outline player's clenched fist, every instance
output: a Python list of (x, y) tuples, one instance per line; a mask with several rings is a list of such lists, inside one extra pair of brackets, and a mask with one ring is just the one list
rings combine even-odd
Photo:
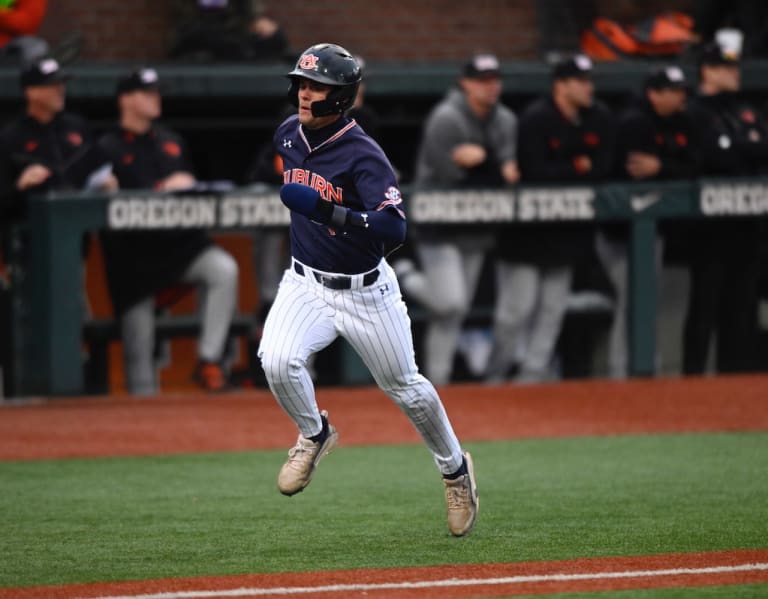
[(47, 180), (52, 175), (52, 171), (48, 168), (40, 164), (32, 164), (24, 169), (18, 179), (16, 185), (18, 190), (22, 191), (41, 184)]

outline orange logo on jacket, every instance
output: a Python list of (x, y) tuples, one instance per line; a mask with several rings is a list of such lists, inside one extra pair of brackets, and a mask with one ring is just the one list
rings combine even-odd
[(755, 114), (752, 110), (746, 109), (742, 111), (740, 116), (743, 121), (748, 123), (752, 123), (756, 122), (756, 118)]
[(600, 137), (597, 133), (591, 132), (587, 132), (584, 136), (584, 141), (586, 145), (593, 147), (600, 145), (601, 141)]
[(38, 147), (39, 143), (37, 140), (30, 140), (25, 143), (24, 148), (25, 152), (33, 152)]
[(163, 151), (170, 156), (177, 157), (181, 155), (181, 149), (178, 143), (172, 141), (168, 141), (163, 143), (162, 148)]
[(66, 137), (70, 144), (74, 146), (80, 146), (83, 141), (82, 137), (80, 133), (75, 131), (76, 132), (69, 132)]

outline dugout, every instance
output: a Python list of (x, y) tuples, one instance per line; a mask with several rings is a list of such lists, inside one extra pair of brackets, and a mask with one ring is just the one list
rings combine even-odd
[[(163, 83), (164, 105), (164, 122), (181, 133), (188, 140), (197, 172), (202, 180), (226, 179), (239, 181), (258, 146), (269, 140), (285, 104), (287, 81), (282, 75), (288, 70), (284, 64), (245, 65), (241, 64), (212, 65), (161, 63), (156, 65)], [(401, 173), (404, 184), (409, 184), (422, 125), (427, 114), (456, 79), (460, 64), (452, 62), (413, 63), (371, 62), (367, 69), (367, 102), (381, 117), (381, 143)], [(68, 83), (68, 109), (85, 115), (98, 130), (111, 125), (116, 117), (114, 88), (117, 77), (133, 66), (128, 64), (80, 63), (67, 68), (75, 77)], [(549, 67), (541, 61), (508, 61), (503, 63), (504, 101), (518, 113), (530, 100), (550, 89)], [(618, 110), (639, 87), (652, 63), (646, 62), (597, 63), (595, 70), (596, 95)], [(6, 121), (19, 112), (21, 105), (17, 68), (4, 66), (0, 70), (0, 120)], [(743, 88), (762, 107), (768, 95), (768, 61), (748, 61), (743, 63)], [(696, 81), (695, 64), (685, 64), (685, 71), (690, 81)]]

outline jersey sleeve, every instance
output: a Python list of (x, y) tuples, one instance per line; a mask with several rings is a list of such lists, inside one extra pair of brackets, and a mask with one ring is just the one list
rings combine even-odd
[(570, 160), (557, 159), (552, 156), (548, 145), (550, 134), (548, 119), (544, 114), (530, 112), (521, 117), (518, 141), (518, 158), (520, 165), (523, 179), (530, 181), (558, 181), (578, 179), (579, 174)]
[(21, 193), (16, 190), (15, 183), (15, 171), (12, 167), (11, 152), (10, 143), (7, 136), (4, 131), (0, 136), (0, 226), (19, 217), (22, 209), (23, 197)]
[(77, 188), (84, 188), (93, 174), (111, 165), (111, 160), (100, 144), (93, 130), (86, 120), (81, 117), (72, 115), (71, 128), (81, 134), (83, 142), (79, 149), (74, 151), (67, 159), (66, 163), (59, 171), (63, 181)]
[(354, 183), (362, 205), (360, 209), (364, 211), (374, 210), (378, 211), (385, 210), (393, 210), (405, 219), (402, 203), (402, 197), (393, 168), (380, 148), (375, 146), (364, 154), (357, 164), (354, 173)]
[(452, 110), (445, 107), (436, 111), (428, 118), (422, 138), (417, 176), (420, 183), (441, 182), (452, 182), (456, 183), (462, 180), (466, 172), (454, 162), (452, 154), (454, 148), (468, 139), (460, 121)]
[(597, 121), (595, 127), (598, 131), (601, 138), (601, 142), (592, 155), (592, 169), (588, 175), (588, 179), (592, 181), (599, 181), (607, 179), (611, 176), (614, 166), (617, 137), (617, 124), (614, 115), (606, 108), (602, 106), (596, 106), (593, 118)]
[(494, 140), (496, 147), (495, 148), (499, 161), (503, 162), (517, 159), (517, 150), (518, 120), (516, 115), (510, 110), (500, 105), (499, 110), (499, 128), (491, 133), (495, 136)]
[(619, 123), (619, 132), (617, 136), (620, 148), (620, 154), (625, 154), (629, 152), (641, 152), (649, 154), (658, 155), (659, 150), (654, 138), (655, 131), (653, 124), (649, 118), (637, 113), (632, 113), (624, 116)]
[(166, 129), (158, 139), (158, 144), (157, 151), (163, 165), (163, 176), (168, 176), (174, 173), (181, 172), (193, 173), (191, 161), (186, 143), (180, 136)]

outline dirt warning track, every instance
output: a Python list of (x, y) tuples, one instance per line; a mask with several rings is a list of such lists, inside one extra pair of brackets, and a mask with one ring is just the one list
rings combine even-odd
[(768, 550), (739, 551), (565, 560), (561, 561), (406, 568), (352, 570), (177, 579), (16, 589), (0, 589), (0, 599), (207, 599), (233, 597), (301, 597), (311, 599), (385, 598), (412, 599), (468, 599), (474, 597), (504, 597), (574, 592), (707, 586), (756, 583), (768, 583)]
[[(447, 386), (439, 390), (461, 441), (497, 440), (539, 437), (688, 432), (768, 430), (768, 376), (729, 377), (609, 382), (593, 381), (534, 386), (493, 386), (463, 385)], [(8, 402), (0, 407), (0, 460), (131, 455), (284, 448), (295, 442), (295, 428), (267, 391), (258, 391), (217, 395), (163, 395), (155, 398), (103, 397), (83, 399), (54, 399), (20, 404)], [(416, 431), (399, 410), (380, 390), (370, 387), (318, 389), (317, 402), (331, 413), (335, 426), (343, 433), (345, 445), (419, 443)]]

